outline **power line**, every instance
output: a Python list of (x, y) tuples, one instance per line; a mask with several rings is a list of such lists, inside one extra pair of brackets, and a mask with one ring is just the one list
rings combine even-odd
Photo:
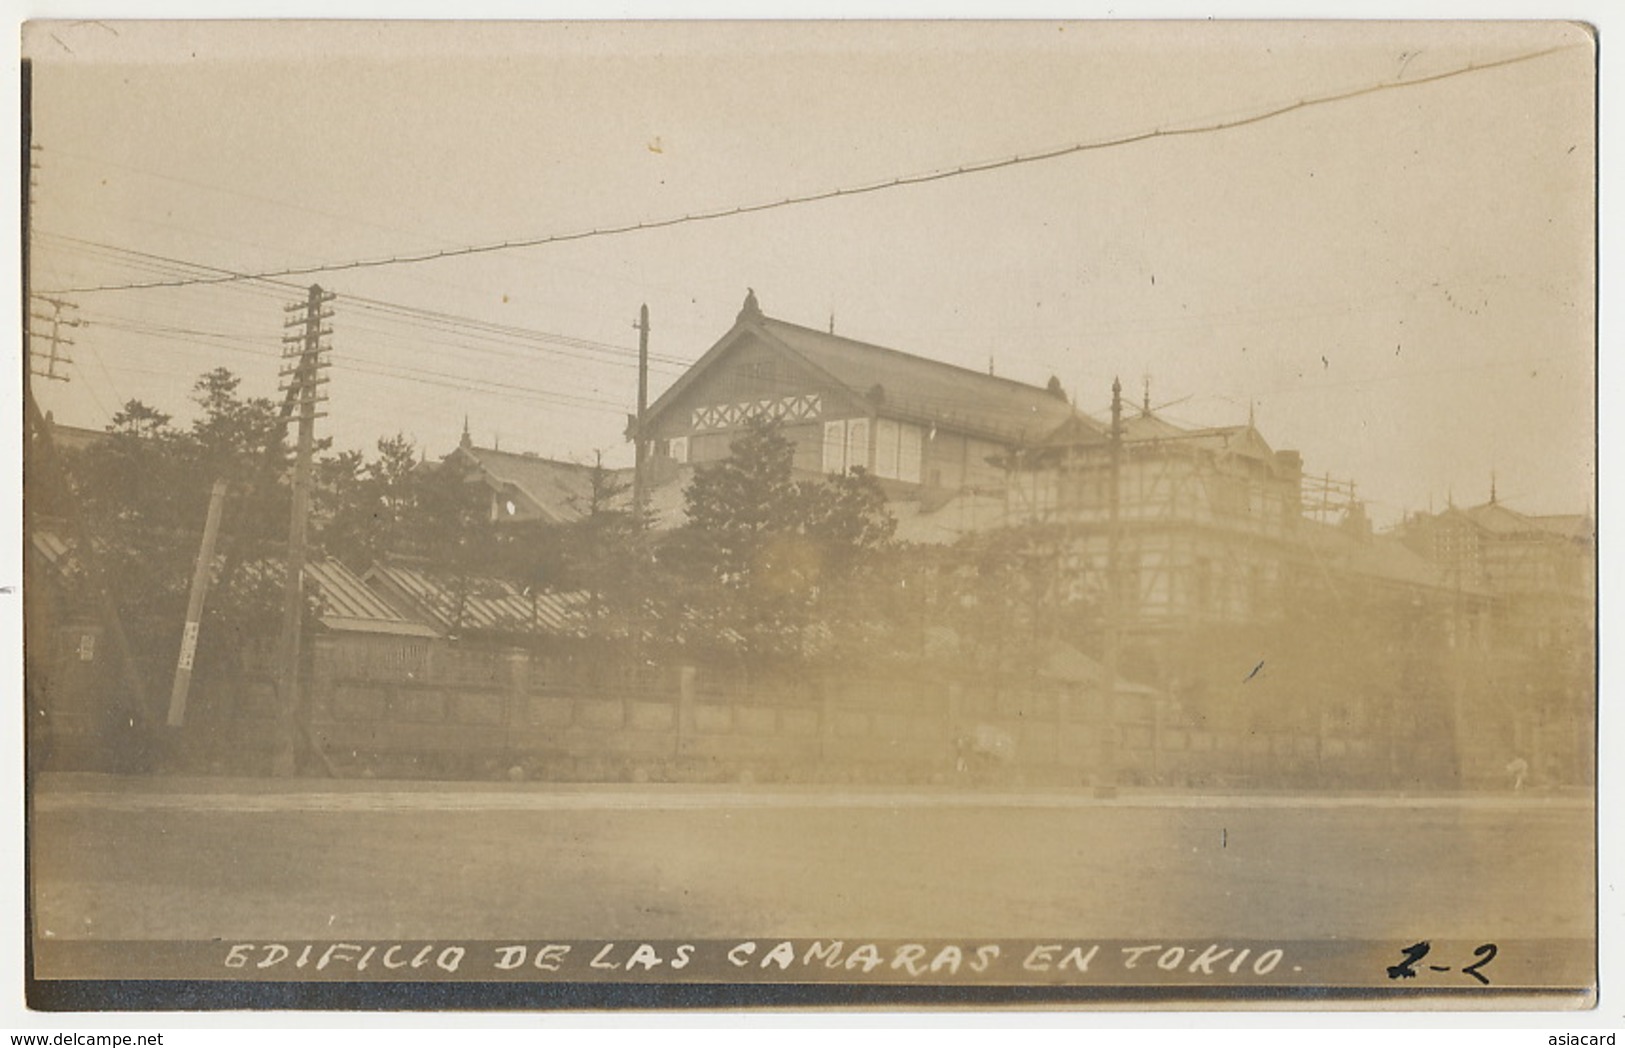
[[(122, 407), (124, 400), (119, 394), (117, 386), (99, 352), (93, 344), (87, 344), (86, 349), (92, 359), (95, 363), (116, 403)], [(116, 412), (110, 411), (92, 384), (86, 381), (83, 386), (100, 412), (110, 419)]]
[(375, 258), (292, 267), (255, 273), (224, 272), (220, 275), (153, 282), (68, 288), (58, 294), (151, 289), (199, 284), (222, 284), (245, 280), (260, 280), (417, 263), (660, 229), (923, 184), (1153, 140), (1219, 132), (1253, 125), (1298, 111), (1383, 92), (1409, 88), (1537, 59), (1569, 48), (1570, 44), (1483, 63), (1473, 63), (1437, 74), (1400, 81), (1385, 81), (1346, 91), (1296, 101), (1243, 117), (1178, 128), (1163, 128), (988, 161), (976, 162), (885, 180), (763, 202), (557, 234)]
[[(353, 224), (394, 233), (403, 233), (415, 236), (422, 235), (439, 243), (455, 246), (456, 242), (434, 233), (398, 225), (386, 224), (358, 217), (354, 214), (326, 210), (286, 200), (253, 193), (217, 184), (160, 172), (95, 156), (53, 149), (53, 156), (63, 156), (97, 166), (116, 168), (150, 178), (191, 186), (211, 192), (242, 198)], [(679, 290), (676, 286), (653, 283), (652, 286), (675, 292)], [(576, 267), (564, 266), (577, 272), (593, 274), (594, 271)], [(173, 228), (184, 228), (168, 223), (152, 223)], [(651, 285), (650, 281), (645, 278), (638, 281), (639, 285)], [(128, 220), (128, 216), (120, 214), (120, 218)], [(245, 243), (234, 239), (233, 243)], [(196, 231), (205, 236), (211, 235)]]
[[(98, 312), (91, 326), (146, 337), (163, 339), (172, 344), (189, 344), (264, 359), (279, 352), (269, 336), (162, 323), (154, 320)], [(540, 346), (526, 345), (514, 347), (510, 343), (494, 339), (496, 346), (483, 346), (459, 340), (449, 335), (443, 338), (417, 335), (412, 349), (437, 345), (469, 352), (488, 353), (512, 359), (512, 354), (503, 352), (505, 348), (538, 349), (565, 357), (595, 363), (596, 359)], [(403, 368), (413, 373), (371, 371), (366, 373), (421, 382), (418, 376), (452, 379), (460, 376), (422, 368), (413, 368), (397, 360), (381, 361), (364, 356), (347, 354), (337, 365), (339, 370), (351, 370), (351, 362)], [(585, 392), (556, 389), (545, 391), (522, 387), (510, 387), (536, 396), (561, 402), (624, 410), (624, 405), (589, 396)], [(363, 332), (385, 340), (395, 337), (391, 333), (363, 325), (345, 324), (346, 332)], [(447, 326), (426, 326), (425, 330), (438, 336), (455, 329)], [(635, 361), (605, 360), (606, 364), (635, 366)], [(361, 346), (372, 346), (373, 338), (356, 343)]]
[[(499, 345), (540, 349), (573, 359), (586, 359), (534, 343), (549, 343), (625, 359), (611, 362), (635, 367), (636, 351), (632, 348), (559, 333), (542, 331), (357, 295), (344, 294), (346, 304), (374, 314), (382, 320), (416, 326), (424, 330), (465, 334), (487, 339)], [(236, 275), (234, 271), (182, 259), (48, 232), (47, 237), (97, 251), (138, 260), (125, 263), (167, 275), (179, 275), (180, 279), (169, 282), (164, 286), (203, 286), (209, 283), (190, 280), (199, 271), (224, 275)], [(301, 286), (267, 277), (243, 277), (261, 287), (239, 283), (231, 286), (281, 301), (288, 291), (302, 291)], [(692, 362), (667, 355), (652, 355), (651, 359), (679, 368), (686, 368)], [(491, 350), (466, 345), (461, 347), (483, 352)]]
[[(452, 374), (396, 363), (354, 357), (335, 361), (331, 367), (335, 371), (386, 378), (467, 392), (485, 393), (558, 403), (562, 405), (616, 414), (625, 413), (624, 403), (556, 390), (547, 390), (463, 374)], [(264, 360), (275, 358), (280, 351), (270, 345), (263, 349), (229, 345), (176, 329), (147, 325), (132, 325), (114, 321), (101, 321), (99, 326), (143, 336), (165, 338), (170, 341), (241, 354)], [(142, 369), (116, 362), (114, 369), (154, 375), (170, 375), (171, 371)]]

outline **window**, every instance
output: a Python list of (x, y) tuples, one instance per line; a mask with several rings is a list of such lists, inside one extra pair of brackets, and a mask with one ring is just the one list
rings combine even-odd
[(845, 451), (846, 439), (845, 435), (846, 425), (845, 420), (825, 422), (824, 427), (824, 440), (822, 460), (824, 473), (843, 474), (846, 468)]
[(824, 422), (824, 438), (822, 460), (824, 473), (842, 474), (855, 467), (869, 467), (869, 420), (864, 418)]
[(923, 435), (920, 427), (888, 419), (877, 419), (875, 425), (874, 473), (879, 477), (904, 481), (910, 483), (919, 483), (921, 479)]
[(848, 471), (856, 467), (869, 468), (869, 420), (864, 417), (847, 421), (846, 466)]
[(899, 449), (897, 479), (909, 483), (919, 483), (921, 479), (923, 453), (922, 455), (923, 441), (921, 427), (902, 423), (899, 434)]
[(899, 425), (896, 421), (882, 418), (875, 422), (875, 448), (874, 471), (878, 477), (894, 479), (897, 477), (899, 443)]
[(668, 452), (673, 461), (680, 463), (687, 463), (689, 456), (688, 437), (676, 437), (669, 440)]

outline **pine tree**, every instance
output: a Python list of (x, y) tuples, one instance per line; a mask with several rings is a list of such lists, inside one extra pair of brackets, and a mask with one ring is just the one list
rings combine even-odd
[(794, 447), (773, 420), (757, 417), (732, 441), (729, 458), (698, 471), (686, 492), (687, 523), (662, 550), (661, 562), (687, 583), (686, 613), (691, 633), (731, 642), (749, 656), (776, 657), (805, 653), (817, 633), (827, 638), (833, 625), (829, 619), (845, 602), (832, 599), (833, 590), (853, 580), (864, 560), (889, 544), (895, 525), (878, 484), (860, 471), (826, 481), (796, 479), (793, 472)]

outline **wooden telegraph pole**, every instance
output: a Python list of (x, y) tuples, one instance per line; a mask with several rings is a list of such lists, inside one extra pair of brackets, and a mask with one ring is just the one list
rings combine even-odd
[(299, 425), (293, 478), (280, 656), (278, 727), (272, 771), (280, 777), (294, 774), (300, 711), (300, 683), (302, 656), (303, 574), (306, 557), (306, 530), (309, 508), (315, 421), (327, 413), (315, 411), (318, 402), (327, 400), (318, 390), (328, 380), (320, 375), (329, 363), (322, 357), (327, 348), (322, 340), (332, 332), (321, 324), (334, 314), (322, 307), (336, 296), (313, 283), (304, 302), (285, 306), (286, 313), (304, 313), (285, 322), (285, 328), (303, 328), (301, 332), (284, 336), (284, 360), (296, 361), (280, 373), (287, 379), (288, 405), (297, 407)]
[(647, 407), (648, 381), (648, 341), (650, 330), (648, 307), (646, 303), (641, 306), (638, 322), (634, 326), (639, 332), (639, 351), (637, 413), (632, 425), (635, 454), (633, 505), (640, 525), (646, 510), (647, 498), (646, 460), (648, 443), (642, 431)]
[[(36, 377), (65, 382), (70, 378), (56, 368), (73, 364), (60, 347), (73, 344), (61, 330), (80, 326), (80, 320), (62, 313), (77, 309), (74, 303), (33, 294), (31, 278), (32, 221), (38, 164), (33, 155), (42, 148), (32, 141), (32, 62), (24, 58), (21, 69), (22, 193), (21, 306), (30, 321), (44, 321), (51, 326), (48, 333), (34, 331), (32, 323), (25, 323), (22, 332), (25, 363), (22, 376), (24, 399), (24, 489), (43, 483), (45, 477), (59, 488), (74, 543), (74, 556), (86, 574), (99, 619), (117, 654), (122, 686), (116, 698), (128, 727), (138, 733), (139, 746), (151, 719), (145, 682), (122, 622), (104, 570), (53, 433), (54, 426), (34, 397), (32, 379)], [(39, 643), (35, 618), (24, 614), (25, 647)], [(41, 340), (50, 342), (50, 355), (43, 370), (39, 370), (34, 347)], [(25, 496), (23, 503), (25, 533), (33, 532), (33, 500)], [(32, 310), (37, 300), (53, 307), (49, 318)], [(25, 731), (33, 731), (33, 717), (28, 717)]]
[(35, 370), (34, 362), (30, 362), (30, 375), (53, 380), (67, 381), (67, 375), (58, 372), (59, 365), (64, 368), (74, 362), (62, 351), (62, 346), (73, 346), (74, 340), (62, 334), (62, 328), (79, 328), (83, 322), (74, 317), (64, 315), (65, 311), (72, 311), (78, 308), (76, 304), (61, 299), (35, 296), (36, 301), (42, 302), (51, 307), (49, 314), (30, 310), (30, 321), (38, 321), (49, 326), (48, 333), (32, 336), (49, 342), (50, 351), (43, 371)]
[(1101, 739), (1101, 779), (1096, 791), (1100, 797), (1116, 796), (1118, 772), (1117, 766), (1118, 732), (1117, 688), (1122, 606), (1120, 558), (1121, 530), (1122, 388), (1120, 380), (1114, 377), (1112, 392), (1109, 474), (1107, 574), (1103, 664), (1105, 683), (1103, 699), (1104, 711)]

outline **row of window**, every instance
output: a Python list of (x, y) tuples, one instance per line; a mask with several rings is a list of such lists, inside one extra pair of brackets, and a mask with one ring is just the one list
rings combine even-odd
[(824, 473), (842, 474), (855, 467), (864, 467), (880, 478), (920, 484), (923, 458), (923, 432), (921, 427), (884, 418), (874, 421), (873, 458), (870, 459), (870, 421), (865, 418), (825, 421), (822, 462)]
[[(873, 424), (865, 417), (824, 422), (821, 467), (825, 473), (842, 474), (855, 467), (867, 469), (879, 477), (911, 483), (921, 483), (924, 437), (922, 427), (889, 419), (877, 419)], [(691, 437), (672, 437), (667, 443), (667, 455), (676, 462), (685, 463), (691, 460)]]

